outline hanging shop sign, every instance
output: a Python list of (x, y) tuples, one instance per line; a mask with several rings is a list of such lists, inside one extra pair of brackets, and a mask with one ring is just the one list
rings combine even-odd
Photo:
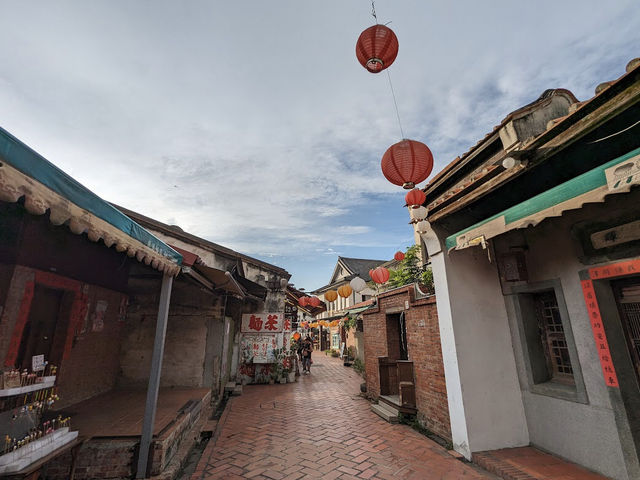
[(241, 351), (247, 352), (247, 358), (251, 358), (253, 363), (274, 363), (276, 360), (273, 350), (283, 348), (283, 335), (281, 334), (246, 334), (241, 337)]
[(284, 313), (256, 313), (252, 314), (242, 314), (241, 333), (280, 333), (283, 331), (284, 321)]

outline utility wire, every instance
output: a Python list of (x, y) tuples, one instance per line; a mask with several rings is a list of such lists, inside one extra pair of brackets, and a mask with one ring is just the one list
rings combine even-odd
[(599, 139), (589, 142), (591, 144), (600, 142), (618, 135), (627, 131), (640, 124), (640, 120), (638, 121), (632, 125), (624, 129)]
[(386, 71), (389, 83), (390, 88), (392, 95), (394, 104), (401, 133), (401, 138), (405, 140), (405, 138), (401, 121), (398, 107), (395, 94), (392, 83), (389, 71), (388, 69), (384, 70)]

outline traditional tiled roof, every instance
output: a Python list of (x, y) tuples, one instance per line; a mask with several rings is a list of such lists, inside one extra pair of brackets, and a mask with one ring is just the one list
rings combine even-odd
[[(529, 151), (533, 151), (561, 133), (615, 94), (623, 79), (632, 78), (640, 67), (640, 57), (628, 63), (625, 74), (616, 80), (602, 83), (596, 88), (594, 97), (580, 103), (569, 91), (563, 89), (547, 90), (535, 101), (509, 114), (505, 119), (468, 151), (455, 159), (432, 178), (424, 190), (427, 195), (427, 205), (430, 221), (438, 219), (449, 214), (451, 209), (461, 209), (466, 203), (460, 199), (472, 191), (481, 195), (503, 183), (524, 169), (526, 164), (507, 172), (500, 162), (508, 155), (518, 159)], [(494, 141), (499, 141), (500, 130), (511, 120), (537, 108), (554, 95), (561, 95), (574, 100), (565, 115), (551, 119), (537, 135), (524, 139), (514, 148), (503, 149), (500, 155), (496, 154), (491, 162), (478, 162), (470, 167), (465, 167), (468, 158)], [(460, 180), (460, 173), (464, 167), (468, 170)]]
[(379, 260), (363, 259), (342, 257), (338, 257), (338, 261), (343, 263), (352, 274), (358, 276), (366, 281), (370, 281), (369, 270), (373, 269), (385, 263), (387, 260)]

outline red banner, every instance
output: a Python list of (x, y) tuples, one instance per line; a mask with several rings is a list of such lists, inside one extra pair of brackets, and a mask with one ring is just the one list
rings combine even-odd
[[(594, 289), (592, 280), (583, 280), (581, 282), (590, 321), (594, 336), (599, 357), (605, 380), (606, 385), (612, 387), (619, 387), (618, 381), (611, 357), (609, 348), (601, 316)], [(608, 267), (600, 267), (589, 270), (591, 271), (603, 269)], [(592, 278), (606, 278), (602, 276)], [(618, 274), (613, 274), (609, 276), (615, 276)], [(627, 264), (633, 262), (623, 262)], [(616, 267), (621, 264), (615, 264)], [(604, 275), (606, 273), (600, 272)]]
[(599, 267), (596, 267), (589, 269), (589, 277), (594, 280), (640, 273), (640, 259), (625, 261)]

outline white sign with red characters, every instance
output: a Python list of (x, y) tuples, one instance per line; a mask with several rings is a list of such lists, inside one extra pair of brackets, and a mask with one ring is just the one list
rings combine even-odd
[(247, 352), (248, 357), (252, 359), (252, 363), (272, 363), (276, 361), (274, 354), (275, 349), (283, 348), (282, 339), (282, 334), (255, 334), (253, 335), (245, 335), (241, 337), (241, 349)]
[(241, 333), (279, 333), (283, 332), (284, 317), (284, 313), (255, 313), (253, 314), (243, 314), (242, 316)]

